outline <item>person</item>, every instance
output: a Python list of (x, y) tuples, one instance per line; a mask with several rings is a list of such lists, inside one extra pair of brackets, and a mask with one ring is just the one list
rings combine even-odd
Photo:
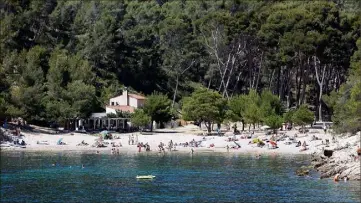
[(297, 147), (301, 146), (301, 141), (298, 141), (297, 145), (295, 146)]
[(327, 132), (327, 128), (325, 124), (323, 124), (323, 128), (325, 135)]
[(173, 142), (174, 141), (170, 140), (169, 145), (169, 151), (171, 151), (173, 147)]
[(141, 144), (138, 144), (138, 151), (140, 154), (142, 146)]
[(16, 136), (20, 136), (20, 127), (16, 127)]
[(336, 174), (334, 177), (334, 181), (337, 182), (339, 181), (339, 178), (340, 174)]
[(84, 169), (85, 168), (83, 163), (82, 165), (82, 169)]
[(194, 149), (192, 147), (191, 149), (191, 154), (195, 153), (194, 152)]
[(361, 154), (361, 150), (360, 146), (357, 146), (357, 151), (356, 149), (357, 155), (355, 158), (355, 160), (360, 159)]
[(229, 152), (229, 145), (227, 145), (227, 152)]

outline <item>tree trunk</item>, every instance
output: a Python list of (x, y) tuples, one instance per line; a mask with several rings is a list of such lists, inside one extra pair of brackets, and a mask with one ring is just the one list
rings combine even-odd
[(276, 93), (279, 97), (280, 93), (280, 86), (281, 72), (281, 68), (278, 68), (277, 75), (277, 82)]
[(245, 124), (244, 119), (241, 120), (242, 124), (242, 131), (244, 131), (244, 128)]
[(308, 82), (309, 74), (309, 58), (308, 61), (308, 65), (306, 69), (305, 68), (305, 72), (307, 73), (303, 74), (303, 79), (302, 92), (300, 98), (300, 104), (303, 104), (305, 99), (305, 95)]
[(151, 120), (151, 128), (150, 130), (152, 133), (153, 129), (153, 124), (154, 120), (152, 118)]
[(205, 122), (205, 124), (207, 128), (208, 133), (211, 133), (212, 129), (212, 124), (209, 120), (208, 122)]
[(315, 55), (314, 60), (314, 65), (316, 76), (317, 81), (319, 86), (319, 97), (318, 101), (319, 105), (318, 114), (318, 120), (321, 121), (322, 121), (322, 103), (323, 87), (325, 75), (326, 70), (326, 66), (325, 64), (322, 70), (321, 68), (322, 73), (322, 77), (320, 80), (320, 76), (318, 72), (317, 63), (320, 64), (320, 61), (318, 60), (317, 62), (317, 57)]
[(177, 75), (176, 80), (176, 86), (173, 97), (172, 106), (171, 106), (173, 109), (175, 102), (175, 100), (177, 92), (179, 81), (179, 75)]

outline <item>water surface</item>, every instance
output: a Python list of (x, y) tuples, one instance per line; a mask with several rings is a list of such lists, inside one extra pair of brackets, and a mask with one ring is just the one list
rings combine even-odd
[[(296, 168), (309, 163), (308, 156), (278, 156), (274, 155), (262, 156), (259, 160), (249, 154), (206, 153), (193, 155), (176, 153), (163, 155), (155, 153), (151, 154), (136, 154), (104, 155), (76, 152), (56, 152), (52, 153), (36, 152), (1, 152), (1, 202), (117, 202), (257, 202), (331, 202), (360, 202), (361, 182), (354, 181), (334, 183), (328, 179), (320, 180), (317, 173), (312, 173), (310, 177), (300, 177), (293, 175)], [(136, 180), (135, 175), (156, 175), (155, 180)]]

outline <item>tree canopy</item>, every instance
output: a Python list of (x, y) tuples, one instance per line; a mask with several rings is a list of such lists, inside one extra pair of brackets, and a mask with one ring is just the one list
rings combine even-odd
[(225, 117), (226, 111), (226, 101), (219, 93), (212, 90), (208, 90), (204, 88), (201, 88), (192, 93), (190, 97), (186, 97), (183, 101), (183, 105), (182, 110), (184, 120), (185, 119), (196, 121), (204, 122), (207, 127), (209, 133), (211, 131), (211, 125), (214, 123), (221, 123)]
[(136, 127), (140, 127), (141, 129), (142, 130), (145, 126), (150, 124), (151, 120), (151, 118), (145, 113), (143, 109), (136, 109), (134, 113), (131, 116), (131, 121), (132, 125)]
[[(360, 65), (361, 7), (358, 0), (342, 1), (319, 0), (315, 1), (269, 1), (265, 0), (223, 1), (164, 0), (84, 1), (16, 1), (6, 0), (0, 2), (0, 117), (22, 117), (32, 122), (89, 116), (90, 112), (100, 111), (109, 98), (118, 94), (124, 85), (148, 96), (155, 91), (162, 93), (171, 100), (171, 107), (181, 106), (180, 102), (198, 87), (203, 87), (217, 92), (228, 101), (233, 114), (248, 123), (265, 122), (265, 114), (281, 115), (284, 110), (299, 107), (305, 104), (312, 107), (318, 120), (334, 120), (339, 130), (360, 131), (359, 79)], [(253, 90), (260, 99), (245, 108), (235, 107), (238, 95), (252, 95)]]
[(151, 130), (153, 129), (153, 121), (159, 122), (161, 124), (164, 122), (171, 120), (172, 116), (171, 106), (171, 102), (166, 95), (156, 92), (154, 92), (154, 93), (147, 97), (143, 109), (144, 109), (144, 113), (148, 115), (150, 117), (152, 125)]

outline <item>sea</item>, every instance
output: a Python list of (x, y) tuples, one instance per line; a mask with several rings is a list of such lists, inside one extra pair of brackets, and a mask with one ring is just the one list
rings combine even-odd
[[(123, 153), (116, 155), (74, 151), (54, 152), (5, 151), (1, 151), (1, 181), (0, 202), (18, 203), (23, 202), (50, 203), (107, 202), (111, 203), (122, 202), (143, 202), (147, 203), (160, 202), (214, 202), (275, 203), (279, 202), (320, 203), (359, 203), (361, 191), (360, 181), (334, 182), (330, 179), (320, 179), (317, 171), (312, 171), (308, 177), (300, 177), (295, 174), (296, 169), (310, 164), (310, 157), (306, 155), (279, 155), (275, 154), (262, 155), (259, 159), (252, 154), (228, 153), (181, 153), (177, 152), (161, 153)], [(140, 180), (135, 177), (138, 175), (154, 175), (155, 178), (147, 180)]]

